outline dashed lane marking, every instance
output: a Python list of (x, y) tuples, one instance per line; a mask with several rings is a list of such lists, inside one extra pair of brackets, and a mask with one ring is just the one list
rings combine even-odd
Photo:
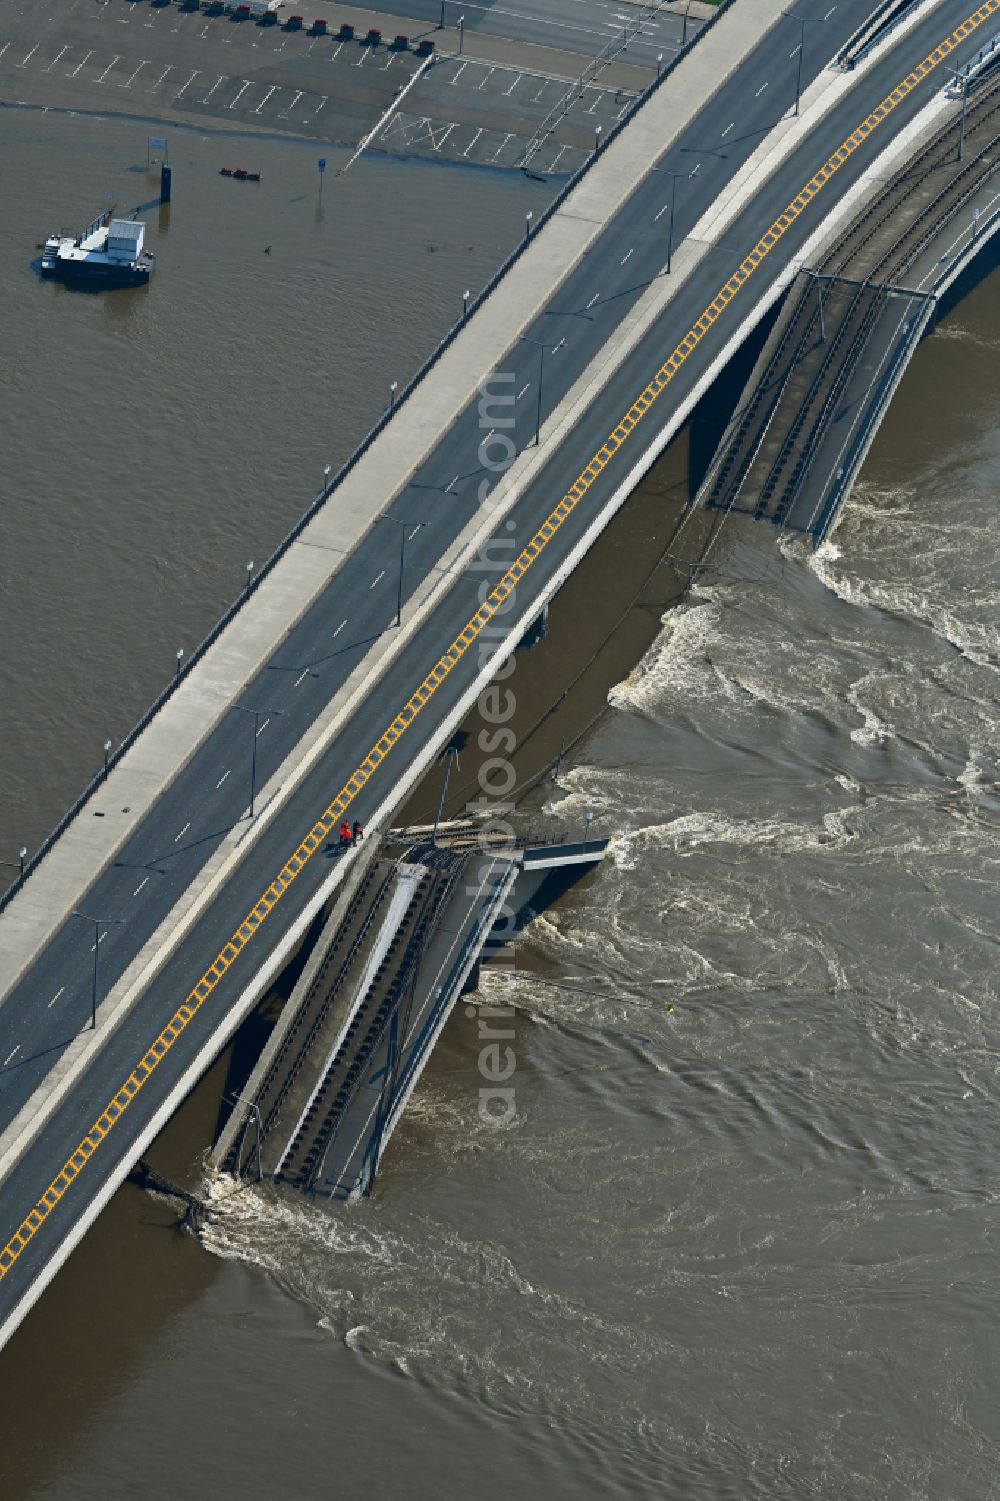
[(816, 171), (752, 248), (634, 401), (575, 481), (485, 599), (479, 609), (448, 646), (248, 912), (226, 944), (147, 1049), (0, 1252), (0, 1281), (6, 1276), (180, 1036), (188, 1028), (215, 988), (387, 757), (490, 622), (507, 604), (508, 599), (609, 463), (670, 384), (693, 351), (785, 234), (835, 175), (903, 100), (975, 31), (1000, 10), (1000, 0), (985, 0), (896, 85)]

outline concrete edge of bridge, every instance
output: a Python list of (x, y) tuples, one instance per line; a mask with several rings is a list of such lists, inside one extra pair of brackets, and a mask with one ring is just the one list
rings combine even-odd
[[(524, 450), (437, 565), (437, 578), (429, 590), (403, 608), (404, 629), (381, 636), (259, 794), (259, 810), (252, 825), (239, 824), (229, 834), (100, 1005), (98, 1031), (81, 1034), (0, 1138), (0, 1183), (34, 1139), (182, 941), (219, 888), (228, 879), (332, 741), (354, 709), (370, 693), (418, 628), (461, 576), (458, 564), (477, 550), (505, 518), (611, 374), (622, 363), (712, 247), (697, 237), (705, 218), (674, 255), (675, 272), (650, 286), (543, 426), (541, 447)], [(765, 316), (799, 268), (830, 230), (848, 216), (913, 136), (924, 113), (894, 138), (803, 249), (802, 254), (741, 325), (741, 338)], [(597, 527), (588, 531), (587, 548), (661, 452), (730, 357), (739, 339), (726, 347), (649, 451), (648, 463), (637, 469)], [(821, 102), (822, 87), (794, 123), (800, 128), (790, 145), (787, 130), (782, 132), (786, 153), (777, 157), (766, 139), (757, 152), (777, 166), (820, 116), (808, 112)], [(554, 590), (534, 601), (519, 631), (512, 631), (481, 685), (486, 683)], [(310, 905), (311, 920), (332, 894), (350, 862), (344, 862), (322, 888), (323, 895)], [(720, 201), (736, 195), (745, 203), (747, 183), (738, 173)], [(572, 564), (557, 573), (560, 586), (581, 556), (577, 548)], [(405, 785), (408, 791), (426, 768), (423, 761)], [(263, 992), (257, 990), (241, 1012), (240, 1021)], [(926, 108), (945, 107), (939, 95)], [(282, 946), (283, 964), (292, 951)]]

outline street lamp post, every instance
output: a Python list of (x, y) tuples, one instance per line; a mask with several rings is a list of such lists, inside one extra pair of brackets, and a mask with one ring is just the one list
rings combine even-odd
[(672, 256), (675, 213), (676, 186), (679, 179), (690, 179), (691, 173), (675, 173), (660, 167), (653, 167), (653, 171), (669, 176), (671, 180), (671, 190), (669, 202), (668, 238), (666, 274), (670, 275), (672, 266)]
[(412, 535), (429, 523), (422, 521), (405, 520), (388, 514), (384, 514), (376, 519), (395, 523), (400, 529), (400, 541), (399, 564), (397, 591), (397, 608), (395, 626), (400, 628), (403, 597), (403, 588), (405, 553), (405, 546), (407, 539), (407, 527), (413, 527)]
[(330, 478), (332, 467), (330, 464), (326, 464), (323, 469), (324, 483), (324, 495), (329, 488)]
[(968, 76), (949, 67), (947, 71), (951, 73), (961, 90), (962, 102), (958, 150), (956, 160), (960, 162), (963, 158), (965, 137), (968, 88), (970, 80)]
[(112, 743), (110, 739), (106, 739), (103, 746), (104, 754), (104, 776), (107, 777), (109, 768), (109, 757)]
[(96, 1031), (96, 1018), (98, 983), (98, 959), (99, 945), (102, 936), (99, 929), (103, 926), (120, 925), (124, 923), (124, 919), (112, 919), (96, 917), (74, 910), (72, 915), (94, 924), (95, 937), (94, 950), (94, 960), (92, 986), (92, 1008), (91, 1029)]
[(683, 19), (682, 40), (681, 47), (686, 46), (689, 15), (690, 12), (691, 0), (687, 0), (687, 4)]
[(234, 703), (232, 707), (242, 712), (246, 712), (254, 717), (251, 765), (251, 777), (250, 794), (249, 819), (253, 820), (255, 807), (256, 779), (256, 743), (259, 733), (259, 721), (262, 715), (283, 715), (285, 711), (274, 708), (254, 708)]
[(601, 124), (597, 124), (595, 128), (595, 136), (594, 151), (596, 155), (600, 148), (601, 137), (603, 128)]
[(801, 90), (805, 28), (806, 24), (818, 24), (825, 20), (825, 17), (817, 17), (801, 16), (792, 11), (784, 11), (783, 16), (798, 22), (800, 26), (800, 42), (796, 50), (797, 60), (795, 101), (793, 115), (798, 116), (800, 112)]
[(179, 647), (176, 651), (176, 657), (175, 680), (179, 679), (181, 672), (181, 666), (184, 655), (184, 649)]
[(532, 211), (527, 211), (525, 218), (525, 242), (530, 238), (532, 217), (533, 217)]
[(660, 78), (664, 57), (664, 53), (659, 53), (656, 58), (657, 72), (657, 79)]
[(390, 383), (390, 394), (389, 411), (392, 412), (394, 408), (398, 384), (397, 380)]
[(536, 408), (536, 420), (535, 447), (540, 446), (540, 429), (542, 413), (542, 399), (544, 368), (544, 356), (547, 351), (552, 351), (559, 346), (546, 344), (529, 336), (520, 335), (519, 339), (524, 342), (528, 342), (539, 349), (539, 372)]
[(466, 289), (463, 293), (462, 319), (464, 323), (467, 316), (470, 297), (470, 290)]
[(21, 847), (19, 851), (19, 886), (23, 886), (24, 880), (24, 871), (25, 861), (27, 854), (27, 847)]
[(464, 35), (465, 15), (463, 14), (458, 21), (459, 49), (459, 55), (462, 55), (464, 50)]
[(244, 587), (244, 594), (248, 593), (252, 580), (254, 569), (254, 561), (250, 560), (245, 564), (246, 572), (246, 577)]

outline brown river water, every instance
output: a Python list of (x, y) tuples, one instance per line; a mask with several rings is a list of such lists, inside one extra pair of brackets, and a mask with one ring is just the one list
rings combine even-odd
[[(130, 1187), (120, 1192), (0, 1359), (0, 1497), (97, 1498), (539, 1497), (820, 1498), (969, 1501), (998, 1494), (995, 1348), (999, 1264), (996, 901), (1000, 805), (996, 501), (1000, 488), (1000, 278), (977, 286), (919, 350), (834, 538), (817, 553), (747, 524), (729, 529), (693, 593), (667, 613), (668, 583), (646, 592), (599, 663), (576, 718), (609, 701), (560, 774), (531, 795), (533, 817), (620, 835), (601, 873), (534, 925), (512, 975), (486, 977), (486, 998), (516, 1001), (516, 1121), (501, 1133), (478, 1120), (477, 1019), (456, 1010), (390, 1148), (374, 1199), (333, 1209), (256, 1187), (218, 1203), (203, 1245), (171, 1228), (172, 1211)], [(163, 264), (150, 294), (86, 297), (37, 283), (29, 263), (46, 231), (90, 218), (109, 191), (128, 207), (153, 197), (142, 125), (8, 111), (0, 118), (1, 490), (0, 859), (38, 841), (98, 762), (103, 738), (120, 736), (240, 586), (246, 560), (263, 557), (380, 408), (517, 236), (538, 185), (483, 172), (365, 159), (318, 204), (314, 147), (255, 141), (260, 188), (219, 181), (216, 139), (174, 129), (175, 204), (146, 215)], [(685, 472), (680, 443), (649, 478), (606, 545), (623, 563), (666, 526)], [(223, 1064), (194, 1093), (156, 1146), (157, 1165), (190, 1179), (215, 1125)], [(558, 665), (593, 610), (593, 591), (576, 584), (557, 603), (547, 650)]]

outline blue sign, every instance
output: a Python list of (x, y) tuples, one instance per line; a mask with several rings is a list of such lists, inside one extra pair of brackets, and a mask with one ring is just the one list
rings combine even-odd
[(325, 171), (326, 165), (326, 159), (320, 158), (318, 162), (318, 166), (321, 173)]

